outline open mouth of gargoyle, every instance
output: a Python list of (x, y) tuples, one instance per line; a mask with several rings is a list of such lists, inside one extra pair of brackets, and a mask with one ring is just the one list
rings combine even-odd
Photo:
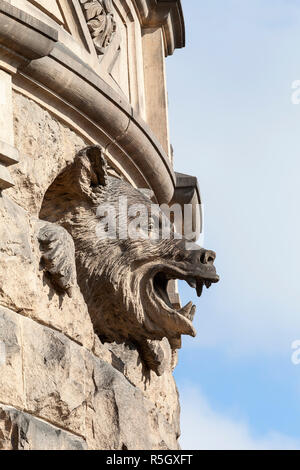
[(202, 296), (204, 286), (209, 289), (213, 283), (217, 283), (219, 281), (219, 277), (215, 272), (214, 267), (212, 270), (205, 275), (186, 274), (179, 270), (173, 269), (161, 271), (156, 273), (153, 278), (153, 289), (157, 302), (163, 310), (179, 317), (189, 325), (190, 329), (190, 333), (193, 337), (196, 333), (192, 325), (193, 320), (196, 312), (196, 305), (191, 301), (186, 304), (183, 308), (176, 309), (172, 303), (169, 293), (169, 284), (171, 280), (184, 280), (191, 288), (195, 289), (198, 297)]

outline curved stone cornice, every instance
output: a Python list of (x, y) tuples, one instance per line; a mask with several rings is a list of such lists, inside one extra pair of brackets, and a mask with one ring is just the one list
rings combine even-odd
[(0, 47), (2, 46), (1, 56), (9, 55), (11, 60), (17, 67), (31, 60), (39, 58), (48, 55), (58, 39), (58, 31), (40, 21), (23, 11), (11, 5), (4, 0), (0, 0)]
[(181, 48), (185, 46), (185, 29), (184, 20), (181, 3), (181, 0), (133, 0), (140, 18), (142, 26), (148, 28), (161, 26), (163, 30), (165, 42), (165, 50), (166, 56), (172, 55), (176, 48)]
[(87, 65), (61, 43), (57, 42), (57, 32), (40, 21), (26, 14), (4, 1), (0, 0), (0, 54), (2, 59), (10, 60), (18, 70), (20, 75), (34, 81), (35, 86), (40, 86), (49, 90), (74, 109), (79, 111), (81, 119), (84, 115), (88, 121), (94, 123), (102, 130), (106, 140), (106, 146), (124, 169), (136, 173), (136, 180), (143, 178), (154, 192), (159, 203), (168, 202), (172, 199), (175, 186), (175, 176), (167, 155), (153, 133), (144, 121), (135, 112), (129, 103), (116, 92)]

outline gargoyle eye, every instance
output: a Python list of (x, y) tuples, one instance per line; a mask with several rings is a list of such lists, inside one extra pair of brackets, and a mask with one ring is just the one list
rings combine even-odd
[(155, 230), (159, 231), (161, 227), (161, 222), (159, 217), (152, 215), (151, 216), (149, 219), (149, 222), (148, 227), (149, 231), (155, 231)]
[(159, 228), (159, 226), (155, 220), (151, 217), (148, 224), (148, 229), (150, 232), (156, 230), (154, 229)]

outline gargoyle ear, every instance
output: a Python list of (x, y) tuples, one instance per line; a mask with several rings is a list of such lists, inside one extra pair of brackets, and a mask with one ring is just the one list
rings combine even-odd
[(75, 159), (75, 165), (78, 164), (80, 168), (80, 178), (84, 184), (88, 182), (90, 187), (105, 186), (107, 183), (107, 166), (108, 168), (107, 162), (103, 155), (103, 152), (100, 146), (90, 146), (81, 150), (77, 155)]
[(68, 209), (67, 208), (72, 200), (75, 203), (83, 198), (89, 200), (98, 199), (99, 194), (108, 181), (108, 176), (107, 171), (108, 165), (104, 157), (101, 147), (97, 146), (91, 146), (83, 149), (77, 154), (72, 162), (60, 173), (49, 187), (45, 195), (40, 214), (41, 218), (54, 222), (57, 218), (57, 213), (58, 207), (61, 212)]

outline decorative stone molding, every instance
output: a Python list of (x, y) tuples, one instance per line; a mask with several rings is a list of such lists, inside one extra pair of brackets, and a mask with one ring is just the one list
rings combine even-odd
[[(2, 44), (5, 48), (5, 57), (17, 67), (19, 72), (18, 79), (22, 80), (24, 76), (33, 82), (34, 88), (38, 86), (45, 87), (74, 109), (78, 114), (80, 120), (88, 118), (89, 126), (93, 122), (103, 130), (103, 140), (109, 151), (124, 170), (131, 174), (140, 187), (148, 187), (153, 190), (159, 203), (168, 203), (172, 198), (175, 186), (175, 175), (167, 154), (156, 137), (145, 122), (126, 100), (111, 88), (105, 81), (64, 46), (58, 42), (58, 32), (45, 24), (16, 8), (4, 1), (0, 0), (0, 50)], [(84, 116), (81, 112), (84, 104)], [(17, 28), (19, 35), (14, 35)]]
[(80, 0), (81, 5), (87, 22), (88, 27), (90, 32), (97, 52), (99, 56), (103, 55), (111, 43), (116, 31), (116, 23), (114, 16), (112, 4), (111, 0)]
[[(193, 176), (180, 173), (176, 172), (176, 185), (174, 195), (171, 204), (180, 204), (183, 210), (185, 205), (192, 205), (192, 222), (191, 227), (192, 231), (192, 235), (185, 233), (186, 238), (192, 241), (196, 241), (199, 237), (202, 232), (203, 218), (201, 207), (201, 198), (200, 191), (197, 178)], [(184, 234), (184, 228), (182, 228), (183, 232)], [(196, 231), (197, 233), (196, 238), (195, 235)]]
[(14, 186), (14, 183), (7, 168), (5, 166), (1, 165), (0, 166), (0, 191), (6, 189), (10, 188), (10, 187)]
[[(11, 5), (6, 1), (0, 0), (0, 42), (1, 56), (18, 68), (25, 65), (30, 61), (48, 55), (58, 39), (58, 31), (21, 10)], [(15, 33), (17, 29), (18, 34)]]
[(12, 78), (10, 74), (3, 70), (0, 70), (0, 190), (6, 189), (14, 185), (13, 181), (6, 167), (18, 163), (18, 152), (14, 146), (13, 110), (12, 107)]
[(141, 23), (144, 28), (149, 28), (162, 27), (165, 44), (165, 52), (166, 56), (173, 54), (175, 48), (181, 48), (185, 46), (185, 29), (184, 20), (181, 3), (181, 0), (133, 0), (134, 3), (140, 18)]
[(17, 149), (2, 141), (0, 141), (0, 162), (8, 166), (11, 165), (18, 163), (19, 159), (19, 153)]
[(18, 163), (19, 159), (19, 154), (17, 149), (2, 141), (0, 141), (0, 191), (14, 186), (14, 183), (8, 171), (7, 166), (9, 166)]

